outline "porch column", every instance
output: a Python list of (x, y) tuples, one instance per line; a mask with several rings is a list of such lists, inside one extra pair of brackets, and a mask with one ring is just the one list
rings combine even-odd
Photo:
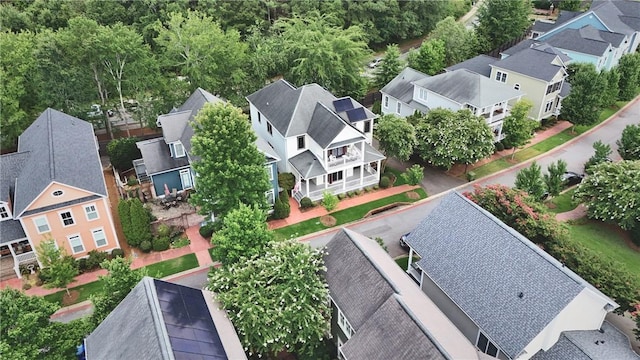
[(378, 183), (380, 180), (380, 173), (381, 167), (380, 169), (381, 164), (381, 160), (377, 160), (377, 166), (376, 170), (377, 180)]
[(364, 164), (364, 162), (360, 168), (360, 184), (362, 187), (363, 183), (364, 173), (366, 170), (366, 166), (368, 166), (368, 164)]
[(306, 195), (308, 198), (310, 194), (309, 193), (309, 185), (310, 179), (306, 179), (305, 183), (306, 191)]
[(411, 267), (413, 255), (413, 250), (410, 246), (409, 248), (408, 261), (407, 269), (404, 270), (407, 271), (411, 268)]
[[(21, 274), (19, 270), (19, 264), (17, 259), (16, 256), (17, 255), (14, 250), (13, 245), (15, 243), (9, 243), (8, 246), (12, 257), (14, 262), (14, 271), (19, 279), (22, 277)], [(34, 249), (32, 248), (32, 250), (36, 250)]]
[(342, 187), (343, 191), (346, 191), (346, 170), (342, 170), (343, 176), (342, 183)]

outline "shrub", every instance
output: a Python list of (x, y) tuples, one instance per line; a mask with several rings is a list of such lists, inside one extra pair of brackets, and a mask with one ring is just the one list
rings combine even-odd
[(114, 258), (120, 257), (124, 257), (124, 252), (123, 250), (119, 248), (116, 248), (111, 251), (111, 256)]
[(381, 114), (381, 101), (379, 100), (375, 100), (372, 106), (372, 112), (379, 115)]
[(347, 194), (348, 197), (353, 197), (355, 195), (354, 191), (348, 191)]
[(289, 198), (286, 191), (282, 191), (277, 199), (274, 205), (274, 210), (273, 217), (276, 219), (282, 219), (287, 218), (290, 214), (290, 209)]
[(89, 270), (92, 270), (100, 267), (100, 265), (103, 261), (107, 259), (107, 253), (105, 252), (95, 250), (91, 250), (88, 254), (87, 262), (87, 266)]
[(289, 192), (290, 191), (294, 188), (295, 184), (295, 176), (291, 173), (279, 173), (278, 176), (278, 182), (279, 186), (283, 189), (283, 191)]
[(470, 171), (466, 173), (466, 179), (470, 182), (476, 180), (476, 173), (472, 171)]
[(175, 248), (179, 248), (184, 247), (190, 245), (190, 240), (186, 237), (180, 237), (180, 238), (172, 242), (172, 247)]
[(345, 193), (341, 193), (337, 195), (340, 200), (342, 200), (346, 198), (347, 196), (347, 194)]
[(214, 230), (214, 227), (213, 223), (209, 222), (204, 225), (200, 227), (199, 232), (202, 237), (206, 238), (210, 238), (213, 234)]
[(339, 202), (339, 200), (337, 196), (332, 193), (328, 191), (324, 191), (323, 194), (323, 198), (322, 203), (325, 209), (329, 212), (333, 211), (337, 206)]
[(415, 164), (414, 165), (407, 169), (406, 172), (401, 175), (402, 177), (408, 184), (413, 185), (417, 185), (421, 183), (424, 177), (424, 168), (419, 165)]
[(373, 188), (373, 190), (377, 190), (381, 187), (378, 185), (374, 185)]
[(130, 206), (130, 202), (126, 200), (121, 200), (118, 204), (118, 212), (122, 228), (125, 236), (125, 240), (129, 243), (129, 238), (131, 235), (131, 225)]
[(384, 189), (388, 188), (391, 186), (389, 177), (385, 176), (382, 176), (379, 183), (379, 186)]
[(128, 177), (127, 184), (129, 186), (131, 186), (138, 185), (138, 181), (136, 177), (132, 175)]
[(171, 227), (165, 224), (160, 224), (157, 229), (157, 236), (160, 237), (170, 237), (172, 231)]
[(138, 139), (134, 137), (122, 138), (113, 140), (107, 144), (107, 153), (110, 158), (111, 163), (117, 170), (125, 170), (133, 168), (132, 160), (138, 159), (142, 156), (136, 144)]
[(495, 147), (496, 151), (503, 151), (505, 149), (503, 144), (501, 143), (503, 142), (497, 142), (496, 144), (495, 142)]
[(304, 209), (310, 208), (314, 206), (314, 205), (311, 199), (307, 197), (303, 197), (300, 202), (300, 206)]
[(163, 251), (169, 249), (170, 244), (170, 240), (168, 236), (161, 236), (154, 238), (152, 242), (152, 247), (154, 251)]
[(504, 147), (504, 149), (508, 150), (513, 148), (513, 144), (510, 143), (512, 142), (505, 140), (503, 140), (502, 143)]
[(80, 273), (82, 273), (87, 272), (90, 268), (88, 265), (88, 258), (80, 258), (76, 260), (78, 269)]
[(363, 189), (359, 189), (355, 191), (355, 195), (358, 196), (362, 195), (363, 194), (365, 190)]
[(24, 283), (22, 287), (23, 290), (29, 290), (31, 288), (31, 284), (29, 283)]
[(139, 247), (142, 251), (146, 253), (151, 251), (152, 247), (152, 245), (151, 241), (146, 240), (142, 242), (141, 242), (139, 246)]

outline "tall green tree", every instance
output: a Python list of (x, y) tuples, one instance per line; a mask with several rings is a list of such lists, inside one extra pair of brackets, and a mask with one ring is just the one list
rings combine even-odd
[(546, 186), (542, 176), (541, 167), (534, 161), (528, 168), (524, 168), (519, 171), (516, 176), (515, 183), (515, 187), (526, 192), (534, 198), (537, 199), (541, 199), (546, 191)]
[(468, 110), (461, 110), (456, 112), (446, 109), (432, 109), (426, 117), (416, 128), (416, 135), (418, 142), (416, 149), (419, 156), (424, 160), (434, 165), (450, 169), (455, 163), (469, 165), (492, 154), (494, 147), (494, 136), (485, 119), (474, 115)]
[(130, 204), (130, 211), (131, 223), (130, 232), (127, 236), (126, 234), (129, 245), (134, 246), (140, 246), (144, 241), (151, 242), (153, 237), (150, 226), (151, 218), (151, 213), (142, 203), (138, 198), (135, 198), (127, 200)]
[(640, 125), (629, 124), (631, 125), (627, 125), (623, 131), (620, 139), (616, 141), (618, 148), (618, 152), (623, 160), (640, 160)]
[(375, 74), (375, 85), (379, 88), (383, 87), (399, 74), (403, 67), (400, 61), (400, 52), (398, 47), (395, 43), (390, 45), (388, 45), (382, 62), (377, 68)]
[(593, 166), (591, 175), (585, 178), (577, 188), (573, 198), (585, 203), (589, 217), (592, 218), (615, 223), (624, 229), (630, 229), (640, 222), (640, 179), (640, 160), (632, 161), (624, 160), (616, 163), (604, 162)]
[(512, 160), (518, 147), (525, 145), (533, 136), (533, 132), (538, 125), (539, 124), (527, 116), (533, 105), (529, 100), (521, 100), (516, 103), (511, 110), (510, 114), (504, 119), (503, 126), (503, 131), (505, 135), (504, 142), (509, 145), (513, 146)]
[(570, 71), (569, 82), (572, 87), (571, 92), (568, 97), (562, 101), (561, 118), (565, 119), (576, 125), (582, 124), (587, 125), (593, 124), (597, 121), (603, 106), (603, 99), (602, 90), (606, 88), (606, 81), (603, 75), (597, 72), (593, 64), (572, 64), (569, 69)]
[(479, 39), (480, 48), (484, 51), (489, 51), (498, 47), (525, 34), (525, 30), (532, 24), (528, 17), (532, 10), (532, 6), (530, 0), (485, 0), (478, 11), (478, 25), (476, 29)]
[(559, 1), (559, 5), (560, 9), (570, 11), (579, 11), (582, 3), (582, 0), (561, 0), (563, 1)]
[(626, 54), (621, 57), (617, 66), (617, 69), (620, 74), (619, 89), (619, 99), (626, 101), (633, 99), (636, 95), (638, 91), (638, 87), (640, 83), (640, 52), (636, 52), (632, 54)]
[(224, 307), (238, 332), (242, 344), (248, 351), (250, 355), (257, 354), (271, 358), (283, 350), (299, 353), (304, 353), (320, 344), (325, 332), (329, 330), (329, 322), (330, 310), (327, 304), (328, 288), (322, 274), (324, 267), (322, 252), (293, 240), (271, 242), (263, 255), (257, 255), (249, 259), (221, 269), (215, 269), (210, 273), (209, 288)]
[(44, 285), (47, 288), (63, 288), (70, 297), (68, 285), (74, 281), (79, 272), (74, 259), (65, 252), (64, 248), (60, 248), (56, 245), (55, 240), (43, 240), (36, 249), (38, 257), (43, 267), (42, 271), (46, 273), (47, 280)]
[(365, 58), (369, 52), (365, 38), (365, 34), (359, 26), (351, 26), (345, 29), (334, 25), (336, 19), (328, 14), (312, 13), (303, 18), (299, 17), (279, 20), (274, 26), (281, 42), (280, 46), (288, 62), (291, 66), (283, 70), (285, 77), (297, 85), (302, 85), (316, 82), (338, 96), (349, 95), (356, 98), (362, 97), (366, 90), (366, 81), (360, 74), (360, 70)]
[(401, 161), (407, 161), (413, 152), (417, 142), (415, 127), (405, 119), (392, 114), (386, 114), (379, 118), (376, 128), (376, 138), (378, 139), (380, 148), (388, 158), (393, 157)]
[(558, 196), (564, 187), (564, 183), (562, 179), (563, 174), (567, 171), (567, 164), (564, 160), (560, 159), (555, 163), (551, 163), (547, 168), (547, 174), (543, 175), (544, 180), (547, 190), (551, 196)]
[(609, 158), (612, 152), (610, 145), (606, 144), (599, 140), (592, 144), (594, 151), (594, 155), (585, 163), (584, 168), (585, 172), (589, 174), (591, 173), (591, 168), (595, 165), (603, 162), (610, 161)]
[(606, 87), (602, 90), (602, 105), (605, 107), (614, 106), (619, 97), (620, 88), (619, 90), (620, 74), (615, 67), (610, 70), (605, 70), (601, 71), (601, 75), (606, 83)]
[(464, 24), (456, 21), (453, 17), (450, 16), (438, 22), (434, 30), (430, 33), (429, 38), (433, 40), (440, 40), (444, 42), (445, 50), (445, 66), (450, 66), (459, 63), (472, 57), (475, 55), (478, 47), (478, 41), (474, 31), (466, 28)]
[(192, 154), (199, 159), (193, 163), (193, 167), (198, 176), (196, 185), (197, 191), (191, 198), (192, 203), (200, 208), (199, 212), (204, 215), (215, 214), (216, 217), (223, 217), (231, 210), (238, 207), (241, 203), (266, 210), (268, 206), (265, 193), (270, 187), (267, 173), (264, 167), (265, 158), (255, 145), (256, 136), (251, 128), (247, 117), (240, 109), (225, 103), (205, 104), (195, 118), (194, 129), (194, 135), (192, 139)]
[(121, 138), (110, 141), (107, 145), (107, 153), (110, 159), (111, 164), (117, 169), (121, 171), (130, 170), (133, 166), (132, 161), (136, 159), (140, 159), (142, 156), (138, 147), (137, 149), (136, 142), (140, 140), (135, 137), (129, 137), (125, 138)]
[(263, 254), (267, 245), (274, 237), (273, 232), (269, 230), (266, 221), (266, 214), (263, 209), (249, 206), (241, 203), (238, 208), (231, 210), (222, 221), (221, 229), (215, 233), (212, 239), (213, 248), (212, 253), (215, 259), (227, 266), (237, 263), (242, 258), (250, 258), (254, 256)]
[(445, 65), (446, 54), (445, 43), (441, 40), (434, 39), (436, 40), (430, 40), (423, 42), (419, 49), (410, 52), (408, 56), (408, 65), (412, 68), (430, 75), (436, 75), (444, 69)]

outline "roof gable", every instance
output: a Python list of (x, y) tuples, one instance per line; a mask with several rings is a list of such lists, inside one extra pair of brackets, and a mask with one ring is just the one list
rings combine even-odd
[(414, 87), (413, 83), (422, 79), (431, 77), (430, 76), (421, 72), (408, 67), (406, 67), (393, 79), (379, 91), (401, 101), (408, 104), (413, 98), (413, 91)]
[[(64, 203), (73, 203), (78, 200), (82, 199), (86, 199), (94, 194), (83, 189), (80, 189), (73, 187), (54, 181), (45, 188), (24, 210), (23, 215), (25, 215), (44, 208), (50, 208), (58, 204), (62, 205)], [(62, 195), (58, 196), (53, 196), (53, 191), (62, 191)]]
[(536, 79), (548, 82), (553, 80), (559, 72), (564, 71), (564, 63), (559, 55), (552, 51), (542, 51), (535, 48), (527, 48), (511, 55), (499, 61), (492, 64), (491, 67), (503, 69), (511, 71)]

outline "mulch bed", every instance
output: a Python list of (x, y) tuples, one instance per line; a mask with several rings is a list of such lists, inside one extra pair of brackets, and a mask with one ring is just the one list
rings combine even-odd
[(75, 290), (69, 290), (70, 296), (65, 293), (63, 296), (62, 301), (62, 306), (68, 306), (76, 303), (78, 298), (80, 294), (79, 291)]
[(337, 221), (333, 216), (329, 215), (325, 215), (321, 217), (320, 216), (320, 221), (323, 225), (328, 227), (332, 227), (336, 225)]
[(419, 200), (421, 198), (419, 194), (417, 192), (413, 191), (410, 191), (406, 193), (406, 195), (409, 199), (414, 200)]

